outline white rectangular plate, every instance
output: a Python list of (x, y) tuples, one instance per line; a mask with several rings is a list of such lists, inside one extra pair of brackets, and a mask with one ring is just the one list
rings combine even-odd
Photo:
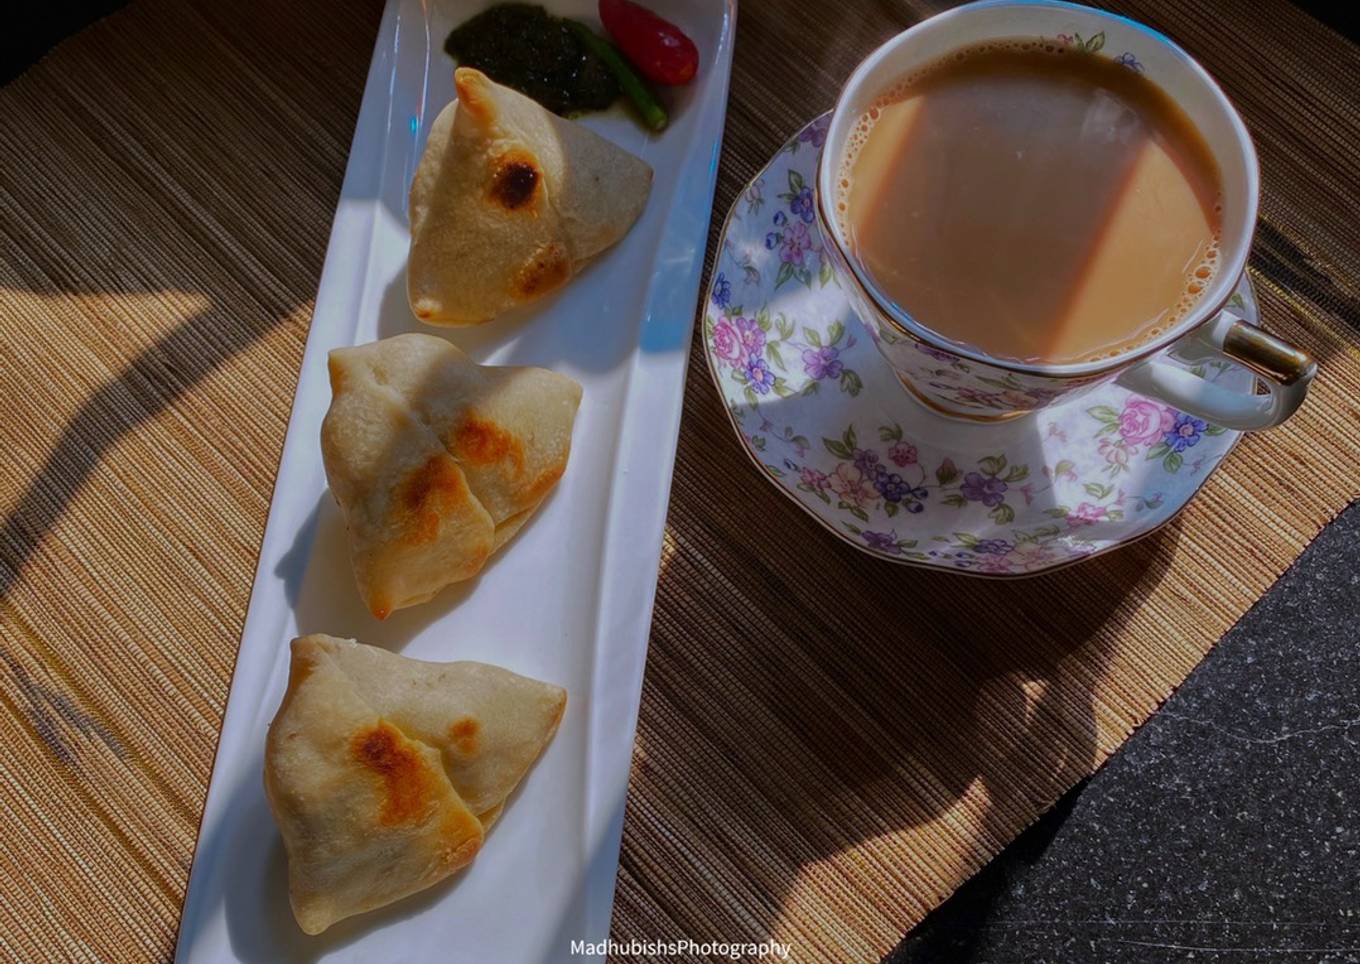
[[(537, 515), (476, 579), (378, 623), (363, 609), (350, 572), (342, 520), (326, 487), (318, 435), (330, 396), (325, 361), (329, 350), (424, 327), (411, 316), (405, 294), (408, 187), (432, 118), (453, 98), (452, 63), (441, 50), (447, 32), (486, 2), (389, 0), (380, 29), (328, 250), (194, 860), (177, 949), (178, 960), (277, 960), (532, 962), (567, 959), (572, 939), (600, 941), (608, 932), (629, 767), (695, 307), (723, 126), (735, 22), (735, 0), (650, 0), (651, 7), (686, 30), (700, 48), (701, 70), (692, 85), (674, 92), (671, 127), (650, 136), (619, 107), (583, 122), (651, 163), (656, 176), (646, 210), (627, 236), (557, 295), (483, 327), (444, 332), (482, 363), (541, 365), (572, 376), (585, 386), (568, 470)], [(286, 684), (289, 638), (309, 631), (351, 637), (427, 660), (482, 660), (567, 687), (570, 700), (558, 734), (514, 796), (471, 868), (421, 894), (308, 938), (297, 929), (288, 906), (285, 856), (261, 787), (264, 737)], [(594, 21), (591, 0), (553, 0), (553, 11)]]

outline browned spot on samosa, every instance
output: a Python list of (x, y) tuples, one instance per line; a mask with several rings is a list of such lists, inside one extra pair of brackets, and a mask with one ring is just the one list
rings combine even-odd
[(426, 818), (437, 801), (441, 774), (436, 773), (419, 753), (416, 745), (389, 723), (380, 720), (374, 727), (355, 734), (351, 744), (352, 754), (361, 765), (377, 774), (382, 779), (383, 797), (379, 815), (380, 822), (389, 825), (414, 823)]
[(479, 748), (478, 736), (480, 729), (479, 725), (474, 718), (465, 716), (456, 720), (450, 725), (448, 733), (451, 744), (457, 755), (466, 759), (477, 755)]
[(541, 174), (532, 156), (523, 151), (512, 151), (499, 159), (492, 177), (490, 193), (493, 200), (507, 210), (517, 211), (531, 205), (535, 201)]
[(398, 494), (398, 501), (406, 517), (405, 540), (414, 544), (428, 543), (438, 537), (442, 517), (449, 514), (470, 497), (465, 476), (455, 461), (446, 454), (437, 454), (407, 477)]
[(565, 284), (570, 276), (570, 262), (564, 247), (560, 243), (554, 242), (537, 251), (516, 273), (512, 282), (513, 294), (524, 300), (543, 295)]

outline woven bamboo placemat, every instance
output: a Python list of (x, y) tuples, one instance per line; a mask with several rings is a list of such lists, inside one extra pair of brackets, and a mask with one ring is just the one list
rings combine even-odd
[[(313, 299), (381, 4), (220, 4), (139, 0), (73, 39), (0, 93), (0, 436), (8, 460), (0, 484), (0, 822), (0, 958), (168, 958)], [(1076, 781), (1092, 772), (1180, 681), (1328, 520), (1359, 493), (1360, 270), (1360, 115), (1350, 95), (1360, 60), (1356, 49), (1284, 3), (1223, 3), (1213, 16), (1164, 0), (1119, 5), (1119, 9), (1170, 33), (1201, 58), (1243, 110), (1259, 147), (1266, 186), (1253, 269), (1267, 327), (1315, 352), (1323, 368), (1310, 402), (1285, 428), (1245, 440), (1182, 518), (1153, 538), (1063, 573), (1015, 584), (984, 583), (877, 563), (832, 540), (756, 476), (731, 433), (696, 353), (689, 385), (629, 799), (613, 936), (790, 941), (799, 960), (875, 958)], [(838, 84), (876, 43), (932, 11), (930, 4), (844, 0), (831, 25), (819, 0), (743, 6), (714, 223), (788, 133), (832, 104)]]

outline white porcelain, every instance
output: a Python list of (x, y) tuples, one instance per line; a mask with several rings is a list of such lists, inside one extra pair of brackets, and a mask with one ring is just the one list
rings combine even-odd
[[(447, 31), (483, 4), (390, 0), (383, 16), (328, 250), (202, 823), (177, 948), (178, 961), (532, 962), (569, 960), (571, 940), (599, 941), (608, 933), (627, 782), (691, 336), (723, 125), (735, 23), (735, 0), (655, 0), (650, 5), (686, 30), (700, 48), (702, 66), (694, 84), (675, 93), (670, 129), (650, 136), (619, 107), (583, 122), (653, 164), (655, 179), (647, 209), (628, 235), (558, 294), (515, 315), (475, 329), (442, 331), (482, 362), (544, 365), (577, 378), (585, 388), (564, 480), (518, 537), (491, 561), (480, 577), (378, 623), (363, 610), (349, 569), (341, 520), (325, 485), (318, 431), (330, 399), (325, 360), (330, 349), (424, 327), (411, 316), (405, 297), (406, 194), (429, 123), (452, 96), (452, 63), (441, 51)], [(570, 699), (559, 732), (509, 804), (471, 867), (431, 890), (307, 938), (291, 919), (280, 839), (262, 793), (261, 770), (265, 733), (285, 687), (289, 638), (312, 630), (356, 638), (428, 660), (483, 660), (567, 687)], [(594, 21), (594, 0), (565, 0), (552, 9)]]
[[(1151, 533), (1182, 510), (1241, 435), (1109, 382), (1040, 410), (1004, 422), (968, 423), (934, 413), (902, 391), (889, 365), (873, 347), (830, 263), (831, 252), (809, 214), (807, 190), (829, 122), (825, 114), (792, 138), (738, 199), (727, 219), (704, 308), (703, 343), (710, 370), (742, 445), (767, 479), (838, 538), (871, 555), (897, 563), (998, 577), (1029, 576), (1089, 558)], [(1229, 391), (1247, 391), (1253, 375), (1228, 361), (1210, 357), (1193, 363), (1170, 361), (1185, 377)], [(973, 363), (930, 348), (920, 353), (931, 381), (958, 385), (974, 374)], [(1250, 321), (1258, 312), (1246, 277), (1229, 299), (1234, 312)], [(747, 523), (757, 541), (764, 520), (754, 516)], [(813, 541), (808, 553), (826, 552), (827, 543)]]
[[(1197, 62), (1165, 36), (1122, 16), (1058, 0), (981, 0), (929, 18), (886, 42), (861, 63), (844, 86), (832, 116), (822, 163), (816, 177), (818, 222), (829, 240), (833, 266), (879, 348), (910, 390), (936, 410), (966, 418), (992, 419), (1051, 406), (1119, 378), (1124, 385), (1215, 423), (1238, 429), (1259, 429), (1279, 424), (1301, 405), (1316, 368), (1303, 353), (1243, 324), (1227, 303), (1244, 273), (1257, 215), (1259, 177), (1255, 151), (1244, 123), (1220, 88)], [(1217, 163), (1224, 195), (1219, 269), (1193, 310), (1161, 336), (1117, 358), (1056, 366), (995, 358), (929, 331), (878, 289), (869, 273), (852, 254), (834, 210), (835, 184), (851, 129), (876, 97), (902, 76), (964, 46), (992, 39), (1033, 38), (1046, 44), (1076, 47), (1106, 57), (1142, 74), (1168, 92), (1202, 134)], [(1185, 377), (1167, 358), (1171, 352), (1192, 359), (1243, 360), (1256, 370), (1268, 392), (1226, 390), (1223, 386)], [(929, 377), (923, 346), (971, 364), (968, 378), (942, 385)]]

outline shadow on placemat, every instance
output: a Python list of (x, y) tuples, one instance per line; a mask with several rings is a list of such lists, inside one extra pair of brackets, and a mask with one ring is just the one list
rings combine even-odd
[[(735, 559), (732, 545), (708, 553), (729, 514), (709, 519), (693, 543), (677, 534), (663, 572), (641, 724), (616, 923), (650, 920), (647, 880), (665, 872), (651, 834), (664, 831), (703, 877), (722, 880), (723, 890), (667, 894), (663, 906), (686, 935), (798, 941), (797, 930), (846, 927), (836, 945), (867, 954), (873, 935), (858, 932), (855, 905), (883, 887), (889, 903), (927, 902), (904, 881), (930, 881), (938, 900), (1067, 787), (1089, 774), (1101, 757), (1096, 716), (1110, 712), (1095, 703), (1113, 642), (1167, 572), (1181, 531), (1176, 521), (1134, 545), (1078, 567), (1022, 581), (961, 580), (956, 575), (895, 568), (821, 537), (794, 507), (760, 505), (763, 484), (753, 476), (751, 487), (728, 512), (761, 514), (766, 540), (761, 558)], [(849, 852), (864, 875), (852, 890), (824, 865)], [(860, 592), (847, 592), (832, 575), (864, 580)], [(699, 813), (704, 833), (688, 836)]]
[[(17, 959), (169, 957), (282, 438), (381, 3), (229, 5), (140, 0), (72, 38), (0, 91), (0, 386), (5, 402), (0, 438), (10, 458), (0, 489), (0, 771), (17, 778), (0, 781), (0, 810), (13, 825), (0, 854), (0, 943)], [(32, 24), (7, 22), (6, 55), (16, 42), (35, 53), (46, 39)], [(59, 2), (42, 13), (52, 23), (76, 8)]]

